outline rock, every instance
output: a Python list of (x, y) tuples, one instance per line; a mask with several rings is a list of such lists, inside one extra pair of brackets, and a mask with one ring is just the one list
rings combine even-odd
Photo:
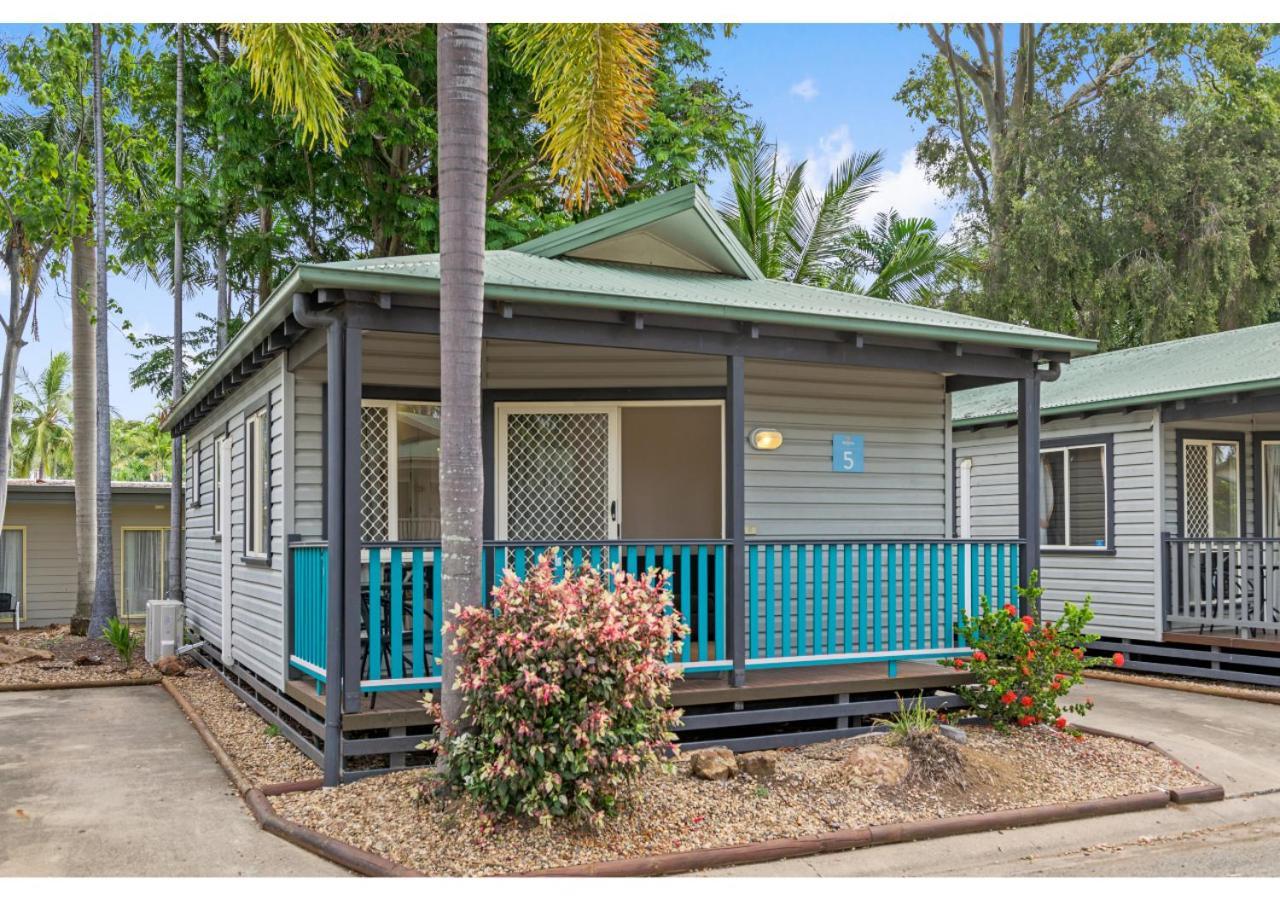
[(167, 655), (158, 659), (154, 665), (157, 670), (163, 675), (172, 677), (175, 676), (182, 676), (185, 672), (185, 666), (181, 660), (176, 656), (172, 655)]
[(938, 724), (939, 732), (944, 736), (960, 744), (965, 744), (967, 741), (967, 735), (963, 730), (957, 727), (945, 724)]
[(781, 755), (775, 750), (766, 750), (742, 754), (737, 759), (740, 770), (746, 774), (756, 778), (770, 777), (774, 775)]
[(36, 661), (48, 661), (54, 658), (52, 653), (46, 650), (6, 644), (0, 645), (0, 665), (5, 665)]
[(724, 747), (713, 747), (704, 749), (692, 751), (689, 755), (691, 773), (696, 777), (706, 780), (728, 780), (736, 776), (738, 772), (738, 763), (732, 751)]
[(101, 657), (94, 655), (82, 655), (75, 658), (74, 665), (80, 667), (95, 666), (102, 665), (103, 661)]
[(841, 781), (896, 785), (905, 777), (909, 769), (910, 763), (907, 754), (900, 748), (876, 744), (867, 743), (856, 745), (850, 749), (845, 758), (835, 769)]
[(39, 670), (49, 671), (67, 669), (72, 668), (73, 664), (68, 661), (52, 661), (54, 662), (43, 663), (36, 666)]

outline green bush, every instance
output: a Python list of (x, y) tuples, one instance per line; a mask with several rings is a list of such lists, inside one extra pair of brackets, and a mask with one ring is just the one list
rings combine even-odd
[(121, 660), (123, 669), (129, 668), (135, 655), (143, 640), (142, 636), (133, 632), (128, 625), (115, 617), (108, 620), (103, 632), (103, 637), (115, 649)]
[(1056, 622), (1038, 623), (1039, 602), (1043, 592), (1034, 573), (1029, 588), (1019, 588), (1019, 594), (1036, 615), (1018, 616), (1018, 609), (1010, 603), (995, 611), (987, 598), (981, 598), (979, 616), (963, 615), (958, 630), (962, 642), (973, 650), (972, 657), (941, 660), (942, 664), (970, 672), (974, 681), (957, 689), (974, 713), (1002, 729), (1012, 726), (1050, 725), (1063, 731), (1067, 726), (1064, 711), (1084, 716), (1093, 702), (1059, 704), (1071, 688), (1083, 682), (1083, 673), (1087, 668), (1124, 665), (1124, 655), (1117, 653), (1111, 658), (1087, 657), (1085, 647), (1099, 637), (1084, 630), (1093, 617), (1088, 596), (1081, 607), (1065, 602), (1062, 615)]
[(666, 661), (678, 655), (686, 629), (671, 608), (666, 574), (653, 570), (639, 578), (616, 569), (602, 573), (588, 566), (554, 580), (554, 551), (549, 551), (522, 580), (509, 570), (493, 595), (493, 609), (454, 609), (450, 647), (461, 656), (455, 684), (463, 692), (466, 732), (438, 734), (431, 746), (444, 754), (444, 776), (452, 787), (473, 796), (492, 815), (517, 814), (548, 821), (555, 817), (597, 819), (614, 812), (623, 789), (634, 782), (648, 765), (661, 762), (671, 747), (680, 711), (669, 709), (671, 685), (680, 673)]

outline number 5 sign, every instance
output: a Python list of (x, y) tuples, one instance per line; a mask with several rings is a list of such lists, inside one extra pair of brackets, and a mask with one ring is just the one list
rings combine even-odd
[(864, 439), (862, 435), (846, 434), (834, 434), (832, 441), (832, 472), (852, 473), (864, 472)]

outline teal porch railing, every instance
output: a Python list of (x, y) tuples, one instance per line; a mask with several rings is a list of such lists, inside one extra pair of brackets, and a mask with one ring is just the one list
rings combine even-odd
[(968, 652), (954, 632), (961, 612), (977, 612), (980, 597), (989, 597), (994, 604), (1017, 603), (1019, 542), (881, 540), (861, 542), (842, 542), (818, 539), (782, 542), (753, 539), (747, 543), (746, 610), (746, 669), (933, 658)]
[[(986, 596), (998, 605), (1017, 602), (1019, 542), (884, 540), (852, 543), (817, 539), (780, 541), (752, 540), (746, 543), (743, 624), (745, 631), (743, 666), (747, 669), (879, 661), (925, 659), (967, 652), (954, 638), (960, 611), (976, 611), (979, 597)], [(439, 685), (438, 648), (442, 646), (441, 548), (438, 543), (399, 542), (364, 545), (362, 549), (362, 691), (419, 690)], [(672, 604), (692, 630), (676, 662), (689, 671), (720, 671), (734, 669), (728, 637), (732, 622), (728, 580), (729, 541), (561, 542), (556, 571), (589, 563), (597, 568), (618, 565), (637, 575), (655, 566), (671, 571)], [(327, 547), (321, 542), (299, 542), (290, 546), (293, 620), (291, 662), (294, 668), (324, 684), (326, 673)], [(489, 588), (499, 583), (507, 567), (522, 575), (552, 543), (493, 541), (484, 544), (483, 566)]]

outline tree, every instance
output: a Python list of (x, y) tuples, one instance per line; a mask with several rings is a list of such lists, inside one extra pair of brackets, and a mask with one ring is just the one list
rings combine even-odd
[[(174, 213), (173, 288), (173, 344), (171, 374), (171, 401), (176, 406), (183, 394), (183, 208), (185, 139), (183, 130), (185, 101), (184, 92), (184, 26), (179, 22), (175, 27), (174, 191), (176, 200)], [(171, 445), (170, 512), (170, 538), (167, 545), (167, 599), (179, 602), (183, 600), (182, 577), (182, 486), (183, 480), (182, 439), (176, 436)]]
[(117, 608), (114, 584), (111, 514), (111, 469), (109, 359), (108, 341), (110, 312), (107, 289), (106, 171), (104, 156), (104, 120), (102, 28), (94, 23), (92, 30), (96, 281), (95, 333), (96, 377), (95, 441), (96, 447), (96, 530), (97, 552), (94, 593), (87, 632), (90, 637), (101, 636), (109, 619), (115, 616)]
[(719, 206), (723, 218), (766, 277), (799, 283), (826, 286), (835, 283), (845, 262), (845, 242), (854, 227), (858, 209), (873, 192), (881, 174), (882, 152), (859, 153), (840, 164), (830, 177), (820, 197), (805, 182), (806, 162), (791, 166), (780, 160), (775, 146), (765, 141), (762, 128), (755, 128), (749, 145), (729, 157), (730, 190)]
[(19, 378), (24, 390), (15, 398), (13, 432), (13, 476), (21, 478), (33, 478), (39, 481), (66, 477), (72, 470), (72, 431), (70, 413), (71, 399), (68, 389), (68, 380), (71, 361), (67, 352), (52, 354), (49, 364), (36, 380), (20, 369)]
[(959, 224), (987, 252), (978, 282), (949, 300), (954, 307), (986, 316), (1100, 338), (1108, 349), (1267, 321), (1280, 313), (1276, 189), (1280, 184), (1276, 155), (1278, 71), (1268, 57), (1278, 29), (1270, 25), (1022, 25), (927, 26), (934, 49), (906, 79), (897, 96), (927, 128), (916, 155), (931, 177), (960, 203)]
[(140, 421), (113, 417), (111, 423), (113, 457), (112, 476), (116, 481), (157, 482), (166, 479), (171, 457), (171, 440), (168, 434), (160, 429), (157, 416)]
[(831, 286), (869, 296), (914, 304), (933, 303), (939, 281), (949, 281), (967, 276), (974, 269), (971, 258), (954, 245), (942, 239), (932, 218), (903, 218), (891, 208), (887, 213), (878, 213), (870, 228), (854, 227), (844, 240), (840, 273)]

